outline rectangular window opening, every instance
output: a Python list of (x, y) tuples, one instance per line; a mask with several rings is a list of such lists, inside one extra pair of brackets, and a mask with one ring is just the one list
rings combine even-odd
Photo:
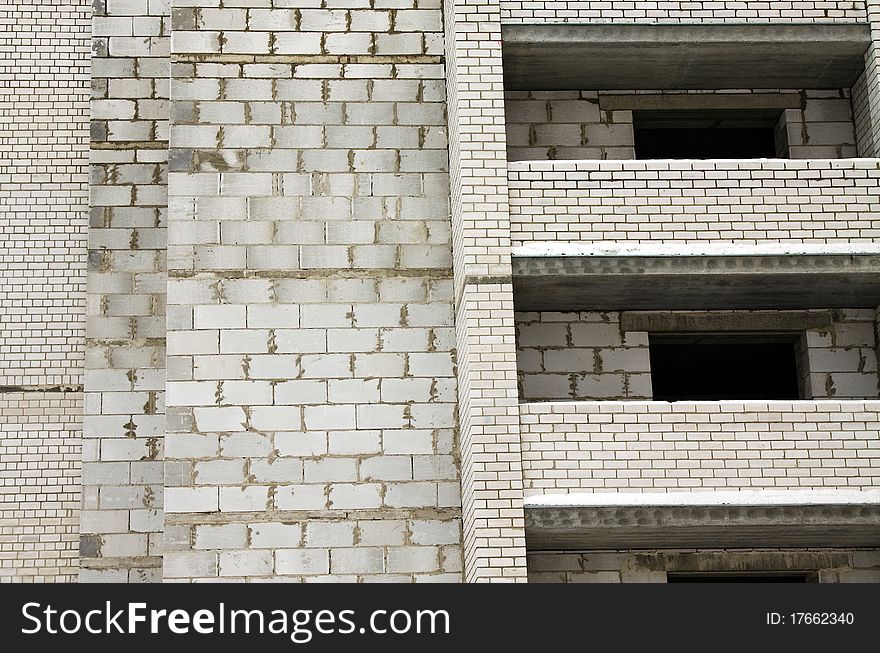
[(662, 110), (647, 110), (633, 112), (634, 143), (636, 159), (734, 159), (787, 158), (787, 142), (782, 142), (777, 128), (782, 111), (746, 110), (721, 111), (715, 110), (672, 111)]
[(803, 399), (798, 366), (797, 346), (799, 334), (701, 334), (650, 334), (649, 349), (653, 398), (658, 401), (781, 400)]

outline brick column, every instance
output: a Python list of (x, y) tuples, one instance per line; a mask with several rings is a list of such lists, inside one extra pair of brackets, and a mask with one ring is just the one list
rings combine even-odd
[(880, 149), (880, 0), (866, 0), (867, 17), (871, 26), (872, 42), (865, 56), (865, 71), (853, 87), (853, 110), (859, 156), (866, 157), (874, 157)]
[(91, 216), (89, 234), (87, 336), (83, 454), (83, 508), (81, 522), (82, 581), (137, 582), (160, 580), (162, 530), (165, 334), (165, 224), (167, 208), (166, 173), (167, 158), (169, 43), (167, 19), (170, 9), (168, 0), (98, 0), (94, 1), (91, 126)]
[(466, 580), (471, 581), (525, 581), (526, 575), (522, 473), (510, 250), (510, 237), (499, 1), (469, 2), (446, 0), (445, 16), (450, 135), (450, 169), (453, 198), (453, 229), (459, 385), (459, 421)]

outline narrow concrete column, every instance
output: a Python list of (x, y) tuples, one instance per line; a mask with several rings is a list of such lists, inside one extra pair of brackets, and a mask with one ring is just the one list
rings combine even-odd
[(525, 581), (526, 573), (521, 445), (520, 441), (512, 285), (500, 13), (498, 0), (468, 3), (457, 0), (446, 0), (445, 17), (450, 138), (450, 168), (453, 205), (453, 246), (456, 306), (456, 337), (458, 349), (460, 447), (462, 472), (465, 573), (467, 581)]

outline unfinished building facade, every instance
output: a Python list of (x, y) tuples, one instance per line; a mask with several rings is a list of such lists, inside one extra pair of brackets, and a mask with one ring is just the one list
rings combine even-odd
[(880, 580), (880, 388), (877, 308), (880, 304), (880, 1), (663, 2), (472, 0), (52, 0), (32, 4), (0, 0), (0, 102), (2, 271), (0, 275), (0, 580), (119, 582), (285, 581), (290, 582), (674, 582), (756, 580), (840, 582)]

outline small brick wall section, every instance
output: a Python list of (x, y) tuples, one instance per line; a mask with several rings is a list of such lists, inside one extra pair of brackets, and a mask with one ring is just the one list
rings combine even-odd
[(748, 1), (720, 2), (713, 0), (684, 0), (678, 1), (656, 0), (643, 1), (571, 0), (501, 0), (502, 24), (529, 23), (581, 23), (585, 22), (666, 23), (726, 23), (759, 22), (763, 23), (814, 22), (824, 23), (845, 22), (863, 22), (867, 20), (865, 1), (825, 1), (817, 0), (793, 1)]
[(509, 165), (511, 236), (515, 247), (532, 241), (676, 244), (715, 242), (741, 245), (777, 243), (798, 244), (873, 244), (880, 234), (880, 164), (870, 159), (795, 161), (771, 160), (735, 161), (568, 161), (516, 162)]
[(585, 491), (668, 491), (702, 489), (811, 488), (863, 488), (880, 486), (880, 400), (801, 402), (598, 402), (522, 404), (520, 417), (526, 496)]

